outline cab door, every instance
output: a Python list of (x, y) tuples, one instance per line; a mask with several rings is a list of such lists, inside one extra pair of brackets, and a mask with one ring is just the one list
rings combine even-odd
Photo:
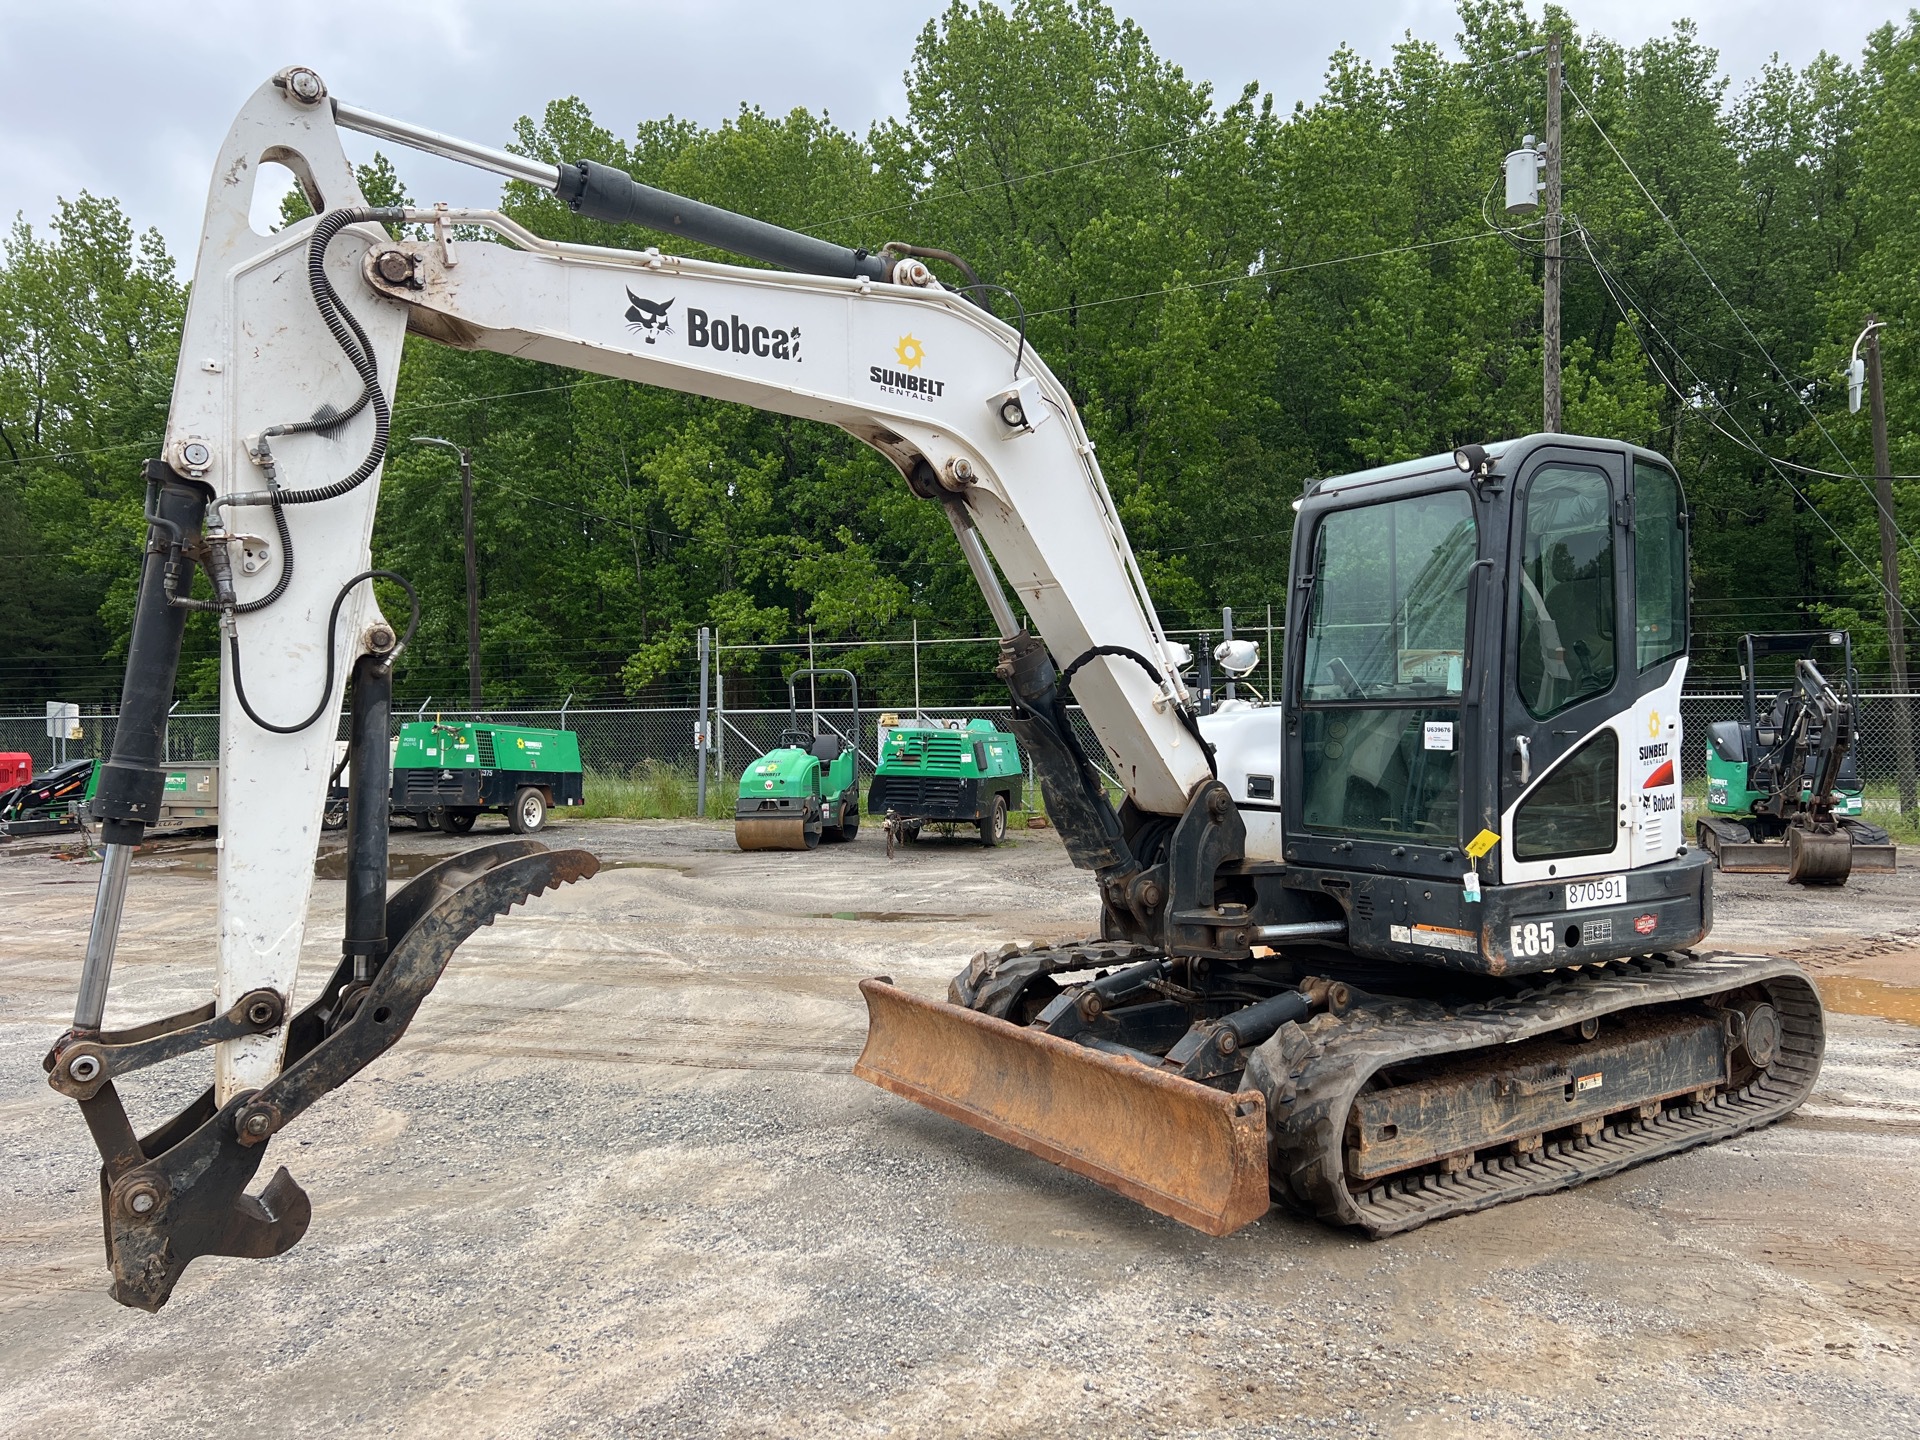
[(1568, 445), (1544, 447), (1529, 454), (1517, 479), (1509, 528), (1502, 705), (1501, 834), (1502, 881), (1509, 884), (1622, 872), (1631, 865), (1633, 825), (1629, 808), (1635, 680), (1627, 474), (1621, 452)]

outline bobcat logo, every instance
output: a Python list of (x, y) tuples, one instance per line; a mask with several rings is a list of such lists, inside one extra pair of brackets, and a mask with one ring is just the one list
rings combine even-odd
[(630, 330), (643, 332), (646, 345), (654, 344), (658, 335), (674, 333), (667, 313), (674, 302), (671, 298), (665, 302), (656, 302), (637, 295), (629, 288), (627, 294), (632, 303), (626, 312)]

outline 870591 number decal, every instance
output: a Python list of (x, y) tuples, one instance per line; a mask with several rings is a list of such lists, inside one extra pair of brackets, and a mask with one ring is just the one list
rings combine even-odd
[(1515, 957), (1536, 957), (1553, 953), (1556, 946), (1555, 924), (1551, 920), (1542, 922), (1517, 924), (1510, 926), (1510, 954)]
[(1627, 899), (1624, 873), (1610, 876), (1568, 882), (1566, 886), (1566, 909), (1571, 910), (1626, 903)]

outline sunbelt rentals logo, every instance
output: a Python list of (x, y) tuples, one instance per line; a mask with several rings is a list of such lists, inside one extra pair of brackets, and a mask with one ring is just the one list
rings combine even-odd
[(886, 393), (931, 403), (943, 394), (946, 382), (920, 373), (926, 361), (926, 351), (922, 342), (909, 332), (901, 337), (892, 351), (898, 368), (882, 365), (870, 366), (870, 381)]

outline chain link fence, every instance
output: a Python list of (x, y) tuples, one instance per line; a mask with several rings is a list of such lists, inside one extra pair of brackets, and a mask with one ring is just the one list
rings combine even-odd
[[(583, 761), (590, 774), (628, 776), (662, 764), (692, 771), (697, 762), (694, 736), (696, 707), (567, 707), (547, 709), (468, 711), (395, 709), (396, 723), (417, 719), (489, 721), (570, 730), (578, 735)], [(1920, 735), (1920, 694), (1867, 693), (1860, 696), (1855, 756), (1871, 805), (1890, 806), (1898, 779), (1894, 738), (1901, 713)], [(713, 711), (715, 746), (710, 758), (713, 776), (732, 775), (757, 756), (777, 746), (789, 722), (786, 708)], [(1737, 692), (1685, 694), (1682, 701), (1683, 745), (1681, 763), (1683, 780), (1697, 782), (1704, 778), (1707, 726), (1711, 722), (1744, 718), (1744, 700)], [(168, 753), (175, 760), (217, 760), (219, 723), (217, 714), (176, 712), (169, 723)], [(47, 736), (44, 715), (0, 716), (0, 750), (31, 754), (36, 775), (54, 766), (57, 743)], [(82, 739), (61, 743), (66, 758), (99, 757), (110, 751), (116, 716), (95, 712), (81, 714)], [(920, 715), (947, 723), (983, 718), (1004, 726), (1009, 712), (1006, 706), (923, 706)], [(862, 707), (860, 747), (868, 766), (875, 758), (879, 717), (891, 713), (909, 721), (914, 713), (910, 705)], [(801, 726), (810, 729), (813, 714), (851, 741), (853, 716), (847, 708), (823, 706), (816, 712), (801, 708)], [(1099, 757), (1102, 750), (1077, 707), (1072, 713), (1089, 755)], [(343, 715), (338, 738), (347, 736)]]

